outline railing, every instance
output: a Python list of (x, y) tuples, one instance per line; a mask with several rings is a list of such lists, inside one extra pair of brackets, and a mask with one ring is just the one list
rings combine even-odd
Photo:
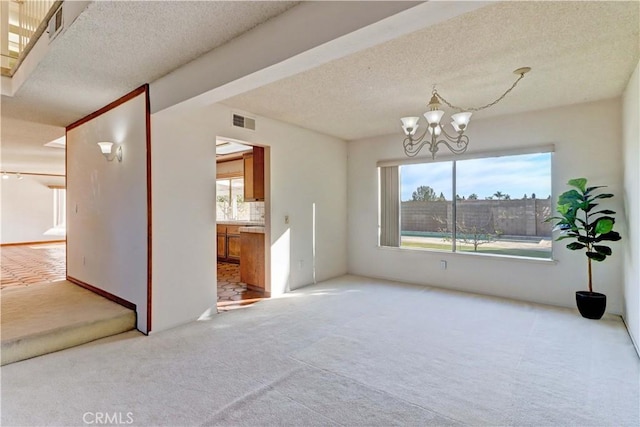
[(11, 76), (28, 53), (32, 46), (46, 29), (48, 19), (62, 2), (58, 0), (16, 0), (6, 1), (2, 0), (0, 4), (0, 20), (1, 60), (2, 74)]

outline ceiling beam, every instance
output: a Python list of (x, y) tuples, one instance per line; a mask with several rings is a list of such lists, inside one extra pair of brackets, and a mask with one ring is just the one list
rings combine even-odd
[(492, 3), (492, 1), (462, 2), (305, 2), (150, 84), (151, 112), (174, 111), (209, 105), (281, 79), (316, 67), (330, 61), (475, 10)]

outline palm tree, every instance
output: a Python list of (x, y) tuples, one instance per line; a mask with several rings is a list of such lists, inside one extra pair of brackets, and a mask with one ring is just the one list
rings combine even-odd
[(495, 192), (493, 196), (497, 199), (500, 200), (504, 198), (506, 196), (500, 191), (496, 191), (498, 192)]

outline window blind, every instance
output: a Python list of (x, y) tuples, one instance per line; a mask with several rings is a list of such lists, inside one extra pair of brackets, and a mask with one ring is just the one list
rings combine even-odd
[(380, 167), (380, 227), (380, 245), (385, 246), (400, 247), (400, 191), (399, 166), (390, 166), (388, 167)]

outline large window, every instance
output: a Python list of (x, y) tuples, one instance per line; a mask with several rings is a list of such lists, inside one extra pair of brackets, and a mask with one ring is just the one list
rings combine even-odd
[[(381, 245), (420, 249), (516, 256), (549, 259), (551, 255), (551, 225), (543, 221), (551, 213), (551, 153), (538, 153), (381, 167)], [(398, 168), (397, 182), (385, 181), (388, 171)], [(399, 185), (399, 200), (383, 188), (392, 188)], [(396, 240), (385, 236), (400, 235)]]
[(250, 208), (249, 203), (244, 203), (244, 180), (241, 176), (237, 178), (232, 178), (218, 179), (216, 183), (217, 221), (234, 220), (250, 220)]
[(53, 199), (53, 216), (52, 220), (53, 224), (52, 228), (46, 230), (43, 234), (47, 236), (58, 236), (62, 237), (66, 235), (66, 189), (63, 187), (51, 186), (48, 188), (52, 189)]
[(66, 229), (66, 188), (53, 188), (53, 227), (55, 228)]

